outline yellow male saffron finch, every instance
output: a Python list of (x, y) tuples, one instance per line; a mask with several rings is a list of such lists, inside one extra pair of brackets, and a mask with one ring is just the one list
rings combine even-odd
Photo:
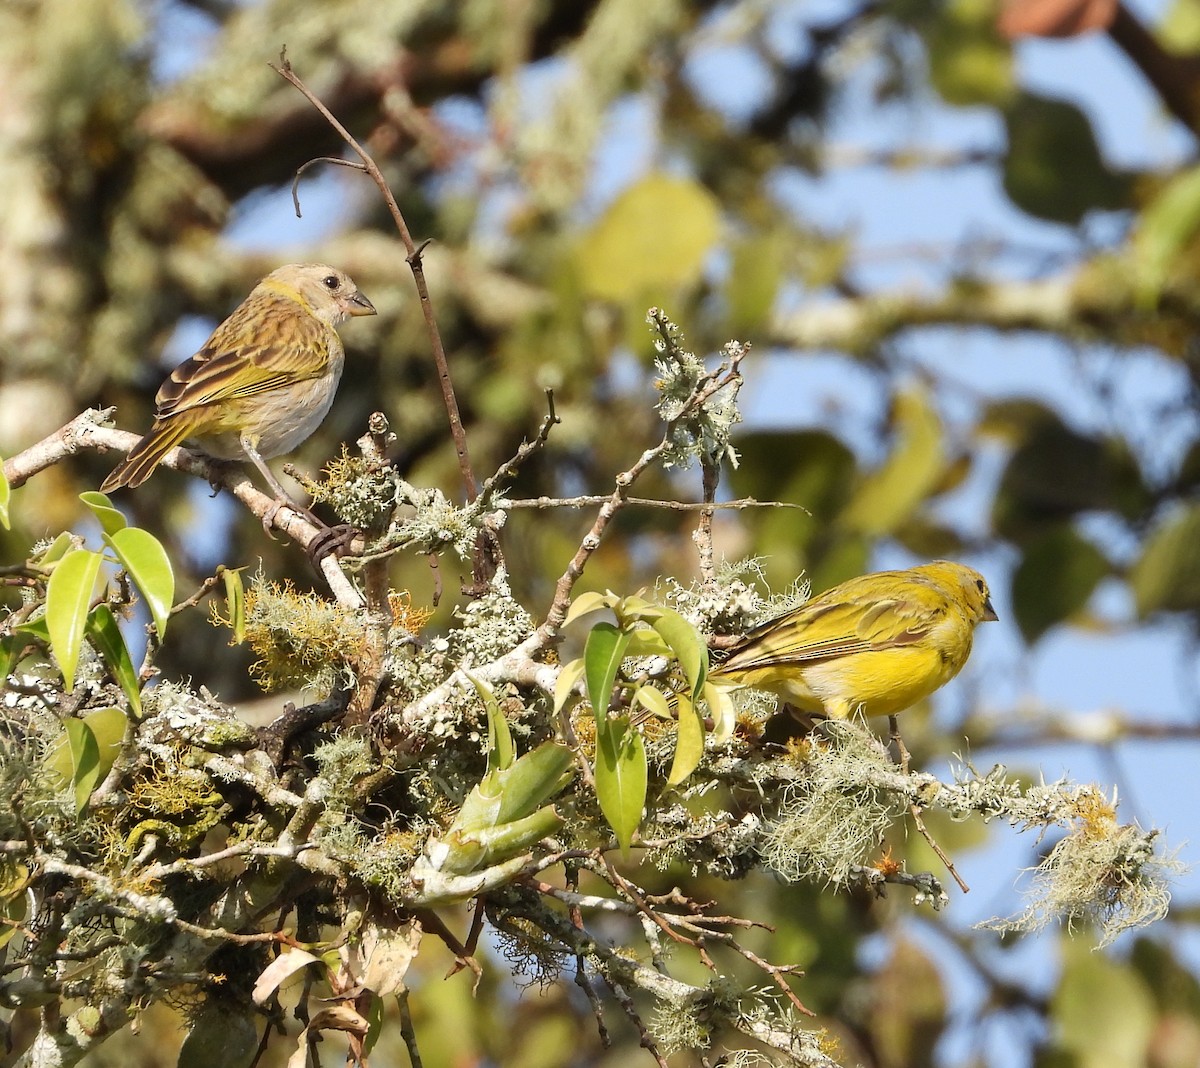
[(344, 365), (344, 348), (335, 328), (348, 317), (376, 314), (374, 307), (345, 273), (326, 264), (291, 264), (280, 267), (263, 278), (194, 356), (177, 366), (157, 393), (154, 425), (100, 487), (104, 493), (122, 486), (136, 487), (147, 479), (168, 450), (188, 439), (216, 458), (230, 460), (249, 460), (262, 472), (281, 503), (291, 503), (264, 460), (292, 451), (315, 431), (330, 409)]
[(725, 659), (711, 668), (709, 677), (716, 685), (757, 687), (775, 693), (801, 712), (845, 719), (860, 709), (868, 716), (893, 715), (932, 694), (961, 670), (971, 652), (975, 625), (996, 618), (985, 579), (971, 567), (948, 561), (938, 561), (904, 570), (886, 571), (856, 577), (829, 589), (800, 606), (747, 632), (731, 649)]

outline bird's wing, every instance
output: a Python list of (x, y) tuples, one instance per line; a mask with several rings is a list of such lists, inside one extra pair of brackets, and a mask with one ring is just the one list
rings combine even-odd
[(908, 592), (867, 599), (856, 597), (828, 602), (818, 598), (794, 612), (787, 613), (750, 631), (716, 670), (721, 674), (788, 664), (812, 663), (853, 653), (911, 645), (926, 635), (945, 611), (926, 598)]
[(244, 398), (324, 374), (329, 362), (331, 329), (315, 317), (298, 310), (294, 302), (268, 297), (244, 302), (216, 331), (196, 354), (179, 365), (161, 387), (156, 399), (159, 418), (235, 398)]

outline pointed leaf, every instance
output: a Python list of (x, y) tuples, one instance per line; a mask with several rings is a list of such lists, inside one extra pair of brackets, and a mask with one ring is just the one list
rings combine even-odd
[(567, 626), (581, 616), (605, 607), (610, 607), (615, 599), (611, 593), (602, 594), (594, 591), (581, 594), (574, 599), (569, 607), (563, 626)]
[(100, 654), (113, 677), (128, 699), (132, 715), (136, 718), (141, 718), (141, 702), (139, 677), (114, 615), (108, 605), (100, 604), (90, 613), (86, 629), (87, 637)]
[(546, 741), (520, 758), (507, 770), (500, 774), (501, 784), (500, 806), (497, 815), (497, 824), (523, 818), (540, 807), (558, 793), (570, 778), (573, 755), (569, 748), (558, 742)]
[(676, 748), (667, 785), (678, 785), (688, 778), (698, 765), (703, 755), (705, 734), (704, 721), (699, 709), (686, 695), (680, 694), (677, 698), (678, 730)]
[(70, 782), (73, 788), (77, 815), (85, 810), (92, 791), (99, 781), (99, 750), (95, 736), (87, 725), (80, 719), (69, 719), (64, 724), (67, 746), (66, 751), (70, 766)]
[(34, 562), (40, 567), (46, 568), (62, 559), (73, 545), (72, 535), (64, 530)]
[(223, 566), (218, 569), (224, 583), (229, 623), (233, 632), (233, 644), (242, 644), (245, 639), (245, 607), (244, 586), (241, 574), (241, 569), (229, 568)]
[(583, 658), (577, 658), (563, 665), (556, 680), (554, 694), (554, 711), (556, 715), (565, 708), (577, 683), (583, 678), (585, 668)]
[(625, 651), (625, 656), (638, 658), (660, 656), (669, 658), (672, 654), (672, 650), (659, 634), (652, 630), (644, 628), (639, 628), (630, 632), (630, 641)]
[(79, 495), (79, 499), (90, 509), (100, 524), (104, 533), (111, 535), (124, 528), (128, 525), (125, 516), (113, 506), (106, 494), (94, 491), (89, 491)]
[(865, 478), (839, 517), (839, 525), (853, 531), (873, 536), (891, 533), (918, 507), (938, 482), (946, 464), (941, 422), (928, 394), (922, 389), (909, 389), (896, 395), (893, 417), (896, 442), (887, 460)]
[(51, 650), (62, 672), (66, 691), (73, 691), (76, 667), (81, 649), (90, 606), (102, 558), (99, 553), (78, 549), (67, 554), (56, 566), (47, 586), (46, 618)]
[(631, 699), (631, 706), (635, 709), (640, 706), (653, 716), (663, 719), (668, 719), (672, 718), (670, 702), (667, 696), (655, 686), (647, 684), (638, 687)]
[(602, 811), (614, 833), (627, 860), (633, 836), (640, 824), (646, 797), (648, 780), (646, 755), (642, 735), (631, 727), (627, 717), (621, 717), (611, 723), (608, 730), (597, 733), (597, 749), (595, 775), (597, 797)]
[(666, 641), (673, 651), (691, 688), (692, 701), (698, 699), (707, 677), (708, 665), (708, 651), (706, 641), (692, 624), (688, 623), (678, 612), (668, 608), (663, 608), (660, 615), (651, 624), (655, 631)]
[(629, 641), (629, 634), (606, 622), (600, 622), (592, 629), (587, 638), (584, 657), (586, 684), (596, 721), (598, 736), (607, 733), (607, 711), (617, 673)]
[(174, 596), (175, 582), (172, 568), (165, 549), (159, 541), (147, 531), (134, 527), (128, 527), (105, 537), (105, 541), (111, 546), (130, 577), (144, 597), (156, 629), (159, 642), (163, 640)]
[(488, 721), (488, 748), (487, 759), (489, 772), (504, 770), (512, 765), (515, 756), (513, 743), (510, 730), (494, 693), (489, 685), (473, 676), (468, 672), (468, 676), (484, 703)]
[(292, 975), (311, 964), (320, 963), (320, 958), (305, 950), (289, 947), (283, 950), (260, 974), (255, 983), (252, 994), (254, 1002), (260, 1005), (265, 1004), (271, 995)]
[(707, 682), (704, 687), (704, 698), (714, 723), (712, 734), (714, 742), (719, 744), (728, 740), (732, 735), (736, 722), (737, 712), (727, 689), (715, 685), (711, 682)]

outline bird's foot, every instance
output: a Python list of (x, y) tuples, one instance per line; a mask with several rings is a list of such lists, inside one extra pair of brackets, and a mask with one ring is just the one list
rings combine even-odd
[(332, 526), (319, 521), (316, 524), (324, 529), (309, 543), (306, 551), (314, 567), (319, 571), (324, 558), (332, 553), (339, 559), (346, 553), (355, 538), (361, 536), (362, 531), (350, 524), (340, 524)]

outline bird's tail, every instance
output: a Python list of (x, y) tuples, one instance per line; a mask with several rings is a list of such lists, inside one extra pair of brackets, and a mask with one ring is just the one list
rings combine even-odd
[(107, 492), (122, 487), (137, 487), (149, 478), (163, 457), (169, 450), (182, 442), (194, 429), (186, 420), (173, 419), (166, 421), (156, 421), (149, 432), (135, 445), (123, 462), (114, 469), (101, 485), (101, 492)]

